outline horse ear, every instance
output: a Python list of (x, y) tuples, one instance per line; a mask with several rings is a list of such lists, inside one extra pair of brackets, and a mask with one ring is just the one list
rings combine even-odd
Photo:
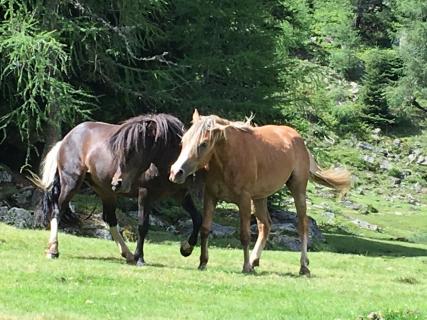
[(198, 121), (200, 120), (200, 116), (198, 110), (195, 108), (192, 118), (193, 123)]

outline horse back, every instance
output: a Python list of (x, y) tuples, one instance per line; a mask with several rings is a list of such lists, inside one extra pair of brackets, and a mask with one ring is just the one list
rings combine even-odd
[(110, 174), (116, 168), (112, 168), (112, 163), (115, 157), (111, 153), (109, 146), (109, 139), (117, 130), (119, 126), (100, 122), (85, 122), (78, 125), (74, 128), (63, 138), (58, 157), (58, 166), (63, 170), (69, 171), (90, 172), (101, 178)]
[(226, 139), (223, 143), (221, 148), (217, 150), (218, 160), (213, 160), (218, 162), (217, 171), (221, 168), (221, 175), (224, 183), (230, 192), (238, 194), (244, 190), (252, 194), (253, 198), (259, 198), (268, 196), (280, 189), (286, 182), (294, 171), (308, 171), (309, 157), (302, 138), (295, 129), (285, 126), (281, 126), (267, 125), (269, 126), (255, 127), (252, 131), (247, 132), (236, 129), (229, 129), (226, 134)]

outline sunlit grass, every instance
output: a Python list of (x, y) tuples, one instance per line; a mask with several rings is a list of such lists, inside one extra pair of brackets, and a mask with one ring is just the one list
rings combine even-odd
[[(19, 230), (0, 223), (0, 318), (83, 319), (309, 319), (356, 319), (373, 311), (392, 312), (424, 312), (427, 308), (427, 246), (398, 243), (402, 255), (413, 252), (413, 257), (396, 257), (387, 254), (374, 256), (322, 252), (310, 253), (312, 278), (298, 277), (299, 253), (275, 251), (265, 251), (260, 267), (255, 275), (244, 275), (240, 273), (242, 260), (241, 250), (212, 247), (207, 272), (197, 271), (199, 249), (189, 258), (180, 257), (177, 242), (147, 243), (146, 254), (149, 265), (142, 268), (127, 265), (120, 259), (113, 242), (60, 234), (61, 259), (49, 261), (44, 258), (43, 251), (48, 234), (44, 231)], [(381, 242), (372, 245), (381, 246)]]

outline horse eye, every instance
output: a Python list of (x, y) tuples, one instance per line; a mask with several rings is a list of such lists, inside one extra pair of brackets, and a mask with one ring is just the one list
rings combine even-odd
[(198, 148), (201, 149), (205, 149), (207, 146), (208, 145), (207, 142), (203, 142), (199, 144)]

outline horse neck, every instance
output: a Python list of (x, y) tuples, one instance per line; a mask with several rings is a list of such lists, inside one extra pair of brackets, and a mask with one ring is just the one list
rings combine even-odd
[(169, 170), (169, 168), (178, 157), (180, 150), (179, 142), (174, 140), (169, 139), (167, 145), (159, 145), (154, 148), (151, 162), (156, 165), (156, 167)]
[(241, 138), (241, 134), (244, 134), (240, 130), (233, 128), (228, 128), (224, 129), (227, 130), (226, 135), (227, 138), (221, 140), (216, 143), (214, 147), (212, 152), (212, 156), (209, 163), (216, 165), (222, 170), (229, 160), (231, 158), (235, 157), (238, 150), (238, 145)]

